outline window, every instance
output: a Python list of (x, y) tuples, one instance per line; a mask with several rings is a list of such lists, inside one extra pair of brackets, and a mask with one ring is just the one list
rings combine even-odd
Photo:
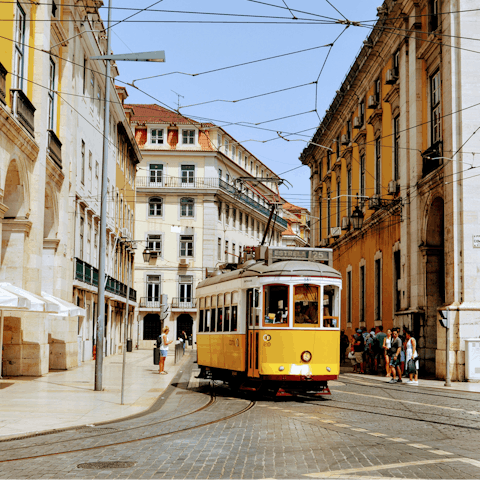
[(381, 321), (381, 309), (382, 287), (382, 271), (381, 258), (377, 258), (375, 261), (375, 293), (374, 291), (375, 297), (375, 321)]
[(16, 11), (15, 34), (14, 59), (14, 73), (12, 85), (14, 89), (23, 89), (24, 65), (24, 55), (26, 39), (26, 19), (25, 12), (17, 2)]
[(211, 307), (210, 324), (210, 331), (215, 332), (216, 330), (216, 312), (217, 300), (217, 296), (212, 296), (211, 299), (211, 303), (212, 309)]
[(322, 199), (323, 198), (319, 197), (319, 209), (318, 220), (319, 236), (319, 240), (320, 242), (323, 238), (323, 234), (322, 229), (323, 226), (322, 217), (323, 212), (322, 211)]
[(191, 145), (195, 144), (195, 130), (182, 130), (182, 144), (186, 145), (187, 144)]
[(248, 162), (248, 156), (245, 155), (244, 160), (244, 166), (245, 170), (247, 170)]
[(222, 171), (223, 170), (219, 169), (218, 170), (219, 179), (222, 179)]
[(442, 140), (441, 111), (441, 89), (440, 72), (438, 71), (430, 78), (431, 100), (431, 143), (434, 144)]
[(347, 279), (346, 277), (347, 283), (346, 288), (347, 292), (346, 305), (346, 319), (347, 323), (351, 324), (352, 322), (352, 273), (351, 271), (347, 271)]
[(226, 239), (225, 244), (225, 262), (228, 263), (229, 259), (229, 243)]
[(56, 66), (54, 62), (50, 57), (49, 81), (48, 100), (48, 129), (54, 130), (55, 110), (55, 88)]
[(217, 134), (217, 149), (220, 150), (222, 140), (222, 136), (219, 134)]
[(148, 306), (155, 307), (156, 306), (154, 302), (160, 302), (161, 298), (161, 277), (158, 275), (147, 275), (146, 280), (147, 305)]
[(191, 306), (192, 302), (193, 295), (193, 276), (189, 275), (179, 275), (179, 297), (180, 307), (187, 307)]
[(248, 236), (249, 230), (249, 217), (246, 213), (245, 218), (245, 232)]
[(340, 157), (340, 150), (341, 142), (340, 135), (339, 135), (336, 140), (336, 159), (338, 160)]
[(79, 242), (79, 258), (83, 260), (84, 258), (84, 227), (85, 221), (83, 216), (81, 216), (80, 219), (80, 226), (79, 233), (80, 237)]
[(222, 242), (221, 238), (218, 238), (217, 241), (217, 260), (220, 261), (222, 260), (222, 249), (221, 251)]
[(399, 69), (400, 55), (400, 51), (398, 50), (394, 53), (393, 58), (393, 67), (394, 73), (398, 78), (399, 74)]
[(193, 257), (193, 236), (191, 235), (181, 235), (180, 238), (180, 257)]
[(365, 195), (365, 191), (366, 169), (366, 163), (365, 152), (360, 155), (360, 185), (359, 184), (360, 194), (361, 200), (360, 201), (363, 206), (364, 199)]
[(337, 181), (336, 200), (336, 225), (337, 227), (341, 226), (341, 184), (340, 180)]
[(296, 285), (294, 288), (294, 300), (295, 304), (294, 321), (294, 327), (319, 327), (319, 287), (315, 285), (306, 284), (304, 285)]
[(221, 332), (222, 332), (224, 328), (223, 321), (223, 302), (224, 298), (223, 294), (221, 294), (217, 296), (217, 320), (216, 331)]
[(395, 280), (394, 285), (394, 305), (395, 311), (399, 311), (401, 307), (401, 290), (399, 289), (399, 285), (401, 278), (401, 254), (400, 250), (394, 251), (394, 276)]
[(347, 169), (347, 216), (350, 217), (352, 213), (352, 172), (350, 168), (348, 171)]
[(194, 184), (195, 172), (195, 166), (191, 165), (181, 165), (181, 170), (182, 186), (193, 186)]
[(159, 256), (161, 256), (162, 252), (162, 236), (159, 234), (149, 234), (151, 235), (147, 235), (147, 247), (151, 252), (155, 253)]
[(439, 24), (439, 1), (437, 0), (429, 0), (428, 5), (428, 12), (430, 21), (429, 22), (429, 30), (430, 32), (434, 32), (438, 28)]
[(257, 238), (261, 237), (260, 236), (260, 223), (261, 222), (257, 221)]
[(380, 107), (381, 101), (381, 79), (379, 76), (375, 82), (375, 87), (374, 91), (375, 99), (377, 103), (377, 106)]
[(253, 173), (253, 161), (251, 161), (250, 164), (250, 172)]
[(360, 123), (362, 125), (364, 124), (365, 116), (365, 100), (362, 100), (359, 105), (359, 109)]
[(236, 262), (236, 244), (234, 243), (232, 243), (232, 260), (235, 264)]
[(327, 235), (330, 235), (331, 227), (331, 193), (329, 190), (327, 193)]
[(375, 141), (375, 194), (380, 196), (381, 192), (381, 138), (377, 138)]
[(84, 186), (85, 182), (85, 160), (86, 162), (85, 155), (85, 143), (82, 139), (81, 144), (81, 166), (80, 164), (81, 172), (81, 182)]
[(88, 58), (84, 57), (83, 68), (83, 94), (87, 93), (86, 92), (87, 71), (87, 59)]
[(226, 203), (225, 210), (225, 222), (228, 226), (230, 218), (230, 206), (227, 204)]
[(238, 227), (241, 232), (243, 229), (243, 213), (241, 212), (239, 212), (239, 218)]
[(180, 202), (181, 208), (181, 217), (193, 217), (194, 215), (194, 199), (192, 198), (181, 198)]
[(149, 167), (149, 180), (150, 184), (158, 185), (162, 185), (163, 173), (163, 165), (157, 164), (150, 164)]
[(366, 296), (366, 280), (365, 265), (361, 265), (359, 271), (359, 292), (360, 296), (359, 301), (359, 320), (360, 324), (365, 324), (365, 318)]
[(232, 332), (236, 332), (238, 329), (238, 320), (237, 316), (238, 308), (239, 293), (237, 292), (233, 292), (231, 298), (231, 304), (232, 302), (231, 309), (230, 330)]
[(399, 116), (394, 118), (394, 138), (393, 161), (393, 180), (399, 180), (399, 161), (400, 157), (399, 153), (400, 147), (400, 121)]
[(227, 184), (230, 184), (230, 175), (228, 174), (225, 175), (225, 180)]
[(339, 328), (339, 291), (338, 287), (330, 286), (323, 286), (323, 328)]
[(349, 142), (352, 140), (352, 125), (351, 120), (348, 120), (347, 123), (347, 138)]
[(254, 218), (251, 218), (251, 233), (252, 237), (254, 236), (255, 232), (255, 222)]
[(264, 287), (264, 319), (263, 326), (279, 326), (287, 327), (289, 323), (289, 319), (288, 315), (289, 311), (289, 289), (288, 285), (268, 285)]
[(233, 144), (232, 146), (232, 150), (231, 148), (232, 154), (232, 159), (235, 160), (236, 152), (236, 148)]
[(218, 220), (221, 221), (222, 217), (222, 203), (220, 200), (218, 203)]
[(96, 161), (95, 168), (95, 177), (98, 178), (99, 176), (99, 163), (100, 162)]
[(227, 157), (229, 154), (229, 144), (228, 139), (225, 139), (224, 142), (224, 150), (225, 150), (224, 152)]
[(206, 299), (203, 298), (199, 299), (199, 332), (203, 332), (204, 331), (205, 311), (205, 300)]
[(232, 211), (232, 225), (235, 229), (236, 225), (236, 220), (237, 212), (236, 208), (233, 208)]
[(259, 175), (259, 169), (258, 165), (256, 165), (255, 170), (255, 176), (258, 177)]
[(242, 154), (239, 150), (238, 152), (238, 163), (241, 167), (241, 163), (243, 162), (241, 162)]
[(326, 164), (327, 166), (327, 172), (331, 170), (331, 152), (329, 149), (327, 152)]
[(149, 200), (149, 215), (152, 216), (162, 216), (163, 214), (163, 199), (158, 197), (154, 197)]
[(163, 144), (164, 142), (164, 138), (163, 133), (164, 133), (163, 129), (152, 129), (151, 132), (151, 144)]

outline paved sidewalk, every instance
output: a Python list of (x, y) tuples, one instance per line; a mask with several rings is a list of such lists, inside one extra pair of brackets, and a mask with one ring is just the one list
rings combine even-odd
[[(425, 379), (419, 378), (419, 386), (406, 384), (408, 378), (402, 377), (403, 383), (397, 385), (404, 385), (409, 388), (424, 387), (428, 388), (441, 389), (445, 391), (458, 391), (474, 393), (480, 393), (480, 383), (468, 382), (451, 382), (452, 387), (445, 387), (445, 380)], [(351, 368), (342, 366), (341, 369), (341, 375), (347, 375), (351, 378), (356, 378), (359, 382), (362, 379), (375, 380), (379, 382), (387, 383), (392, 379), (383, 375), (374, 375), (353, 373)]]
[[(76, 426), (83, 426), (108, 421), (141, 413), (149, 408), (168, 386), (178, 371), (182, 369), (185, 357), (175, 366), (173, 352), (167, 357), (166, 366), (167, 375), (159, 375), (157, 366), (153, 365), (152, 350), (136, 350), (127, 354), (127, 361), (125, 381), (125, 405), (120, 405), (121, 397), (122, 355), (110, 356), (104, 359), (103, 380), (104, 392), (94, 392), (94, 381), (95, 361), (89, 361), (74, 369), (67, 371), (54, 371), (43, 377), (7, 377), (0, 380), (0, 439), (8, 437)], [(188, 348), (186, 358), (193, 352)]]

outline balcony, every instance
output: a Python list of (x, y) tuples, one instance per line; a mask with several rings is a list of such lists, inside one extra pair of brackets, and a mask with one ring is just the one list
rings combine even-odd
[(437, 141), (428, 148), (428, 149), (421, 153), (423, 164), (422, 173), (423, 177), (425, 177), (441, 166), (443, 165), (442, 150), (442, 141)]
[(150, 297), (141, 297), (139, 307), (142, 308), (152, 308), (160, 310), (161, 308), (161, 300), (160, 298)]
[[(145, 188), (150, 189), (154, 189), (157, 193), (159, 189), (170, 188), (185, 188), (220, 189), (230, 194), (240, 201), (246, 204), (258, 212), (268, 217), (270, 214), (270, 210), (253, 199), (247, 196), (234, 186), (217, 177), (213, 178), (209, 178), (195, 177), (191, 183), (187, 183), (182, 177), (172, 177), (164, 176), (161, 181), (156, 180), (152, 182), (150, 176), (140, 177), (136, 177), (136, 185), (137, 189)], [(287, 221), (280, 217), (276, 217), (276, 223), (286, 229), (288, 225)]]
[(196, 309), (196, 302), (197, 304), (196, 298), (192, 298), (188, 299), (189, 298), (175, 297), (177, 298), (172, 298), (172, 309), (180, 309), (184, 310), (191, 309)]
[[(76, 259), (75, 279), (93, 286), (98, 287), (98, 280), (99, 278), (98, 269), (77, 258)], [(110, 293), (126, 298), (127, 296), (127, 285), (107, 275), (105, 280), (107, 280), (105, 290)], [(137, 293), (134, 289), (130, 289), (129, 300), (136, 302)]]
[(48, 154), (54, 161), (61, 170), (62, 168), (62, 154), (61, 150), (62, 148), (62, 144), (53, 130), (47, 130), (48, 134)]
[(6, 79), (7, 71), (1, 63), (0, 64), (0, 101), (4, 104), (6, 104)]
[(22, 90), (18, 89), (12, 89), (10, 90), (12, 97), (12, 109), (15, 117), (26, 129), (30, 133), (33, 138), (34, 136), (34, 113), (36, 109)]

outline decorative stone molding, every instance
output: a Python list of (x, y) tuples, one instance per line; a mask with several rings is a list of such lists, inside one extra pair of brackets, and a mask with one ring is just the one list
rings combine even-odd
[(53, 250), (56, 252), (58, 248), (60, 241), (60, 239), (54, 238), (50, 239), (46, 238), (48, 239), (44, 239), (43, 244), (43, 248), (47, 250)]
[(396, 84), (392, 85), (392, 86), (388, 93), (383, 97), (383, 101), (387, 103), (393, 104), (397, 98), (399, 98), (400, 89), (398, 81)]
[(378, 108), (373, 111), (372, 115), (368, 118), (367, 123), (375, 127), (377, 124), (381, 122), (382, 116), (383, 111), (382, 108)]
[(366, 128), (363, 128), (359, 130), (353, 139), (353, 143), (355, 143), (358, 145), (362, 145), (364, 144), (366, 140), (367, 132)]
[(2, 203), (0, 203), (0, 219), (4, 219), (5, 215), (5, 214), (8, 210), (8, 207)]
[(14, 117), (7, 111), (7, 107), (0, 103), (0, 131), (32, 161), (36, 161), (39, 151), (39, 146)]
[(341, 160), (341, 156), (335, 163), (333, 167), (333, 171), (334, 171), (337, 177), (341, 174), (341, 165), (342, 167)]
[(17, 218), (13, 219), (9, 218), (4, 218), (2, 222), (2, 227), (3, 231), (7, 231), (20, 233), (24, 233), (28, 236), (31, 230), (33, 223), (25, 218), (26, 219), (21, 219)]
[(57, 187), (61, 188), (65, 177), (64, 173), (60, 170), (54, 161), (48, 156), (46, 158), (46, 171), (47, 175)]

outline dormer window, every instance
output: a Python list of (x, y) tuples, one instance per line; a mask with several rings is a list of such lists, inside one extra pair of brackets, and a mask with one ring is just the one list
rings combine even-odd
[(164, 130), (162, 129), (152, 129), (151, 132), (151, 144), (164, 144)]
[(195, 130), (183, 130), (182, 133), (182, 144), (187, 145), (194, 145), (195, 143)]

